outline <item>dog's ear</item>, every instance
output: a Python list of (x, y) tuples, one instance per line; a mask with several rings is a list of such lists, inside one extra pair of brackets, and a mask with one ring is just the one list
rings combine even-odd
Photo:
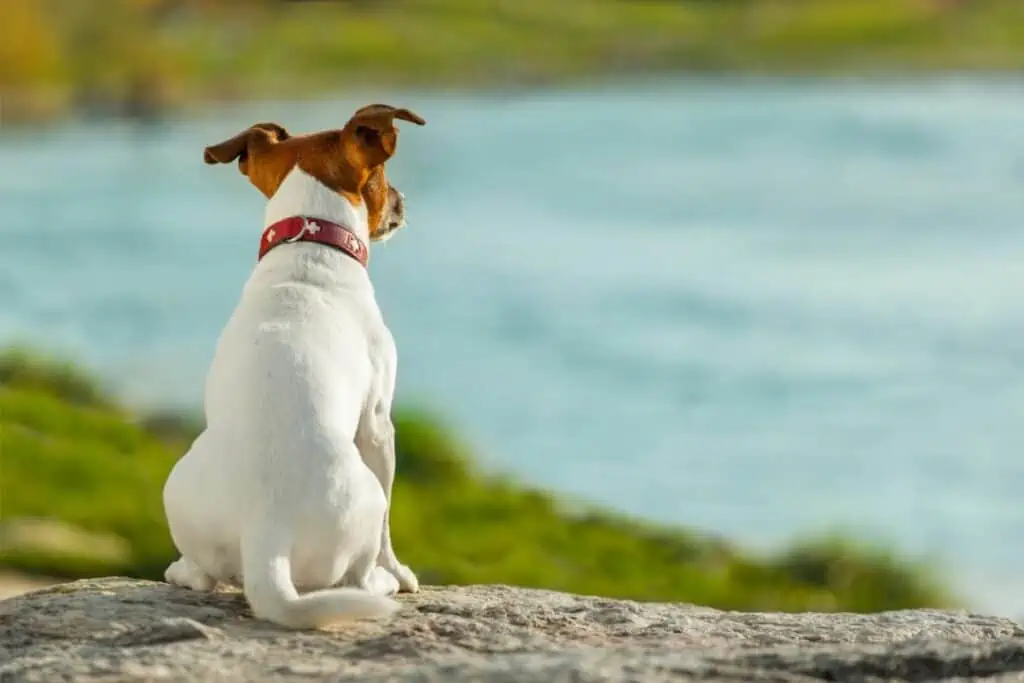
[(373, 104), (358, 109), (346, 125), (343, 132), (349, 141), (360, 149), (368, 167), (372, 168), (384, 163), (394, 154), (397, 143), (398, 130), (395, 126), (395, 119), (406, 121), (425, 126), (425, 120), (410, 110), (383, 104)]
[(276, 123), (265, 122), (255, 124), (231, 138), (220, 143), (206, 147), (204, 151), (204, 160), (207, 164), (230, 163), (237, 159), (239, 163), (239, 169), (243, 174), (247, 174), (247, 163), (252, 151), (261, 149), (288, 139), (290, 136), (284, 128)]

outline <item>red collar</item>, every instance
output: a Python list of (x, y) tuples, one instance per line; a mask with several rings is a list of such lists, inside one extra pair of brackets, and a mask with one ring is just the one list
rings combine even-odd
[(339, 249), (353, 258), (363, 266), (367, 266), (369, 255), (367, 245), (350, 230), (338, 224), (321, 219), (298, 216), (293, 216), (277, 222), (267, 227), (263, 233), (258, 256), (258, 260), (263, 258), (269, 250), (283, 243), (291, 243), (300, 241), (321, 243)]

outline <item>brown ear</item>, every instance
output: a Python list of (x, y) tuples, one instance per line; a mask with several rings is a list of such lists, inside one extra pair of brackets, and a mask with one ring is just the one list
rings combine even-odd
[(394, 124), (395, 118), (425, 126), (425, 120), (410, 110), (382, 104), (371, 104), (356, 111), (345, 127), (344, 132), (363, 149), (367, 165), (373, 167), (381, 164), (388, 160), (395, 152), (398, 132)]
[(275, 123), (264, 122), (256, 124), (227, 140), (217, 144), (206, 147), (204, 151), (204, 160), (207, 164), (230, 163), (237, 159), (239, 163), (239, 168), (244, 175), (247, 171), (246, 165), (252, 148), (265, 147), (286, 140), (290, 137), (287, 131), (281, 126)]

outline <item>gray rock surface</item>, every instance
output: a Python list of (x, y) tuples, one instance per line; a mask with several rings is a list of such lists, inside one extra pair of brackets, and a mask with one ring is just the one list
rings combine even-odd
[(325, 632), (290, 632), (253, 619), (238, 593), (200, 594), (154, 582), (110, 578), (59, 585), (0, 602), (0, 682), (104, 681), (416, 681), (574, 682), (671, 680), (804, 682), (813, 681), (946, 681), (986, 678), (993, 683), (1024, 680), (1024, 626), (1013, 621), (964, 613), (923, 610), (866, 615), (824, 614), (734, 613), (684, 605), (647, 604), (501, 586), (426, 588), (420, 594), (401, 597), (405, 608), (388, 623), (351, 623)]

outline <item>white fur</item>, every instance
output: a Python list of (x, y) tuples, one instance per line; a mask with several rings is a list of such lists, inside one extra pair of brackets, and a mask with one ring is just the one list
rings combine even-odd
[(299, 168), (295, 168), (288, 175), (268, 202), (265, 211), (265, 227), (284, 219), (297, 215), (301, 215), (336, 222), (354, 231), (364, 243), (369, 244), (369, 230), (366, 204), (355, 207), (341, 195), (327, 187)]
[[(314, 628), (342, 619), (387, 616), (398, 607), (388, 594), (419, 589), (415, 575), (394, 557), (388, 524), (391, 486), (394, 474), (394, 433), (390, 416), (397, 369), (397, 353), (392, 337), (381, 316), (367, 270), (340, 251), (310, 242), (276, 246), (256, 265), (219, 340), (207, 379), (205, 398), (206, 428), (172, 470), (164, 488), (164, 505), (172, 537), (182, 555), (164, 574), (168, 582), (198, 590), (212, 590), (218, 582), (241, 585), (255, 615), (291, 628)], [(344, 224), (369, 243), (366, 213), (297, 168), (290, 173), (266, 207), (266, 225), (293, 215), (313, 216)]]

